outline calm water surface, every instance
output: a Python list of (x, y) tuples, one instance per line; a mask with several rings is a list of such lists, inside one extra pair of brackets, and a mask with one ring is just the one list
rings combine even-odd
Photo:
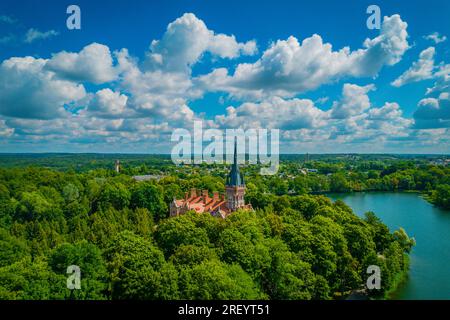
[(334, 200), (340, 199), (347, 203), (355, 212), (359, 216), (363, 217), (365, 212), (372, 211), (393, 231), (400, 227), (404, 228), (410, 237), (414, 237), (417, 243), (410, 256), (411, 258), (409, 278), (399, 289), (394, 298), (399, 299), (450, 299), (450, 211), (442, 210), (431, 205), (417, 194), (411, 193), (353, 193), (351, 194), (333, 194), (327, 195)]

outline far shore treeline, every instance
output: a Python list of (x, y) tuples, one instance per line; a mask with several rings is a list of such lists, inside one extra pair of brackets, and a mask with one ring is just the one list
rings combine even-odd
[[(367, 191), (414, 191), (421, 192), (427, 200), (444, 209), (450, 209), (450, 155), (420, 155), (362, 154), (332, 154), (304, 155), (286, 154), (280, 156), (281, 165), (276, 175), (272, 176), (259, 176), (259, 166), (253, 165), (243, 168), (244, 173), (257, 189), (264, 194), (273, 194), (277, 195), (339, 193)], [(0, 168), (29, 167), (43, 167), (60, 171), (81, 173), (96, 169), (113, 169), (114, 161), (119, 158), (122, 162), (122, 173), (129, 175), (161, 174), (174, 175), (178, 177), (184, 177), (191, 174), (219, 176), (223, 178), (227, 170), (226, 166), (220, 164), (212, 165), (203, 164), (199, 165), (174, 166), (169, 155), (119, 154), (83, 154), (61, 153), (11, 154), (0, 154)]]

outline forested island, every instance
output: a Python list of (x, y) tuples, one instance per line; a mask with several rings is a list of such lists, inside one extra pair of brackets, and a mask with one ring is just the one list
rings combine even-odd
[[(420, 191), (436, 204), (444, 207), (448, 205), (449, 168), (431, 159), (421, 157), (380, 159), (372, 157), (320, 156), (306, 160), (290, 156), (283, 157), (278, 175), (260, 177), (257, 166), (242, 167), (247, 183), (246, 201), (252, 204), (254, 211), (239, 210), (223, 220), (207, 214), (190, 213), (169, 219), (168, 203), (193, 188), (204, 189), (211, 192), (223, 192), (228, 165), (174, 166), (166, 156), (123, 155), (45, 155), (16, 157), (4, 154), (0, 159), (0, 299), (343, 299), (356, 290), (365, 289), (368, 265), (380, 266), (382, 274), (382, 290), (364, 290), (370, 298), (386, 298), (407, 274), (409, 262), (408, 255), (414, 243), (403, 229), (391, 231), (370, 211), (361, 220), (343, 201), (332, 202), (323, 192), (346, 192), (367, 190)], [(81, 290), (69, 290), (66, 286), (68, 265), (79, 265), (81, 270)], [(121, 159), (122, 169), (120, 173), (114, 172), (115, 158)], [(134, 175), (152, 175), (148, 181), (137, 181)]]

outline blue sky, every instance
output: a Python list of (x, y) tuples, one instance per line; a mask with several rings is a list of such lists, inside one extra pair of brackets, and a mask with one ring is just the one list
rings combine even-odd
[[(304, 153), (363, 152), (428, 153), (446, 153), (450, 152), (449, 60), (449, 25), (450, 3), (446, 1), (321, 1), (79, 1), (6, 1), (0, 3), (0, 145), (1, 152), (169, 152), (173, 144), (170, 140), (171, 131), (181, 127), (192, 128), (193, 121), (201, 119), (208, 128), (277, 128), (281, 130), (280, 152)], [(81, 30), (67, 30), (66, 7), (76, 3), (81, 9)], [(368, 30), (366, 8), (376, 3), (381, 8), (382, 30)]]

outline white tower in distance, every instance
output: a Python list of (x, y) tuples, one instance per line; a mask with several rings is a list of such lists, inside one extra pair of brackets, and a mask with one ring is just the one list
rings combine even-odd
[(115, 163), (115, 171), (118, 173), (120, 173), (120, 160), (116, 160)]

